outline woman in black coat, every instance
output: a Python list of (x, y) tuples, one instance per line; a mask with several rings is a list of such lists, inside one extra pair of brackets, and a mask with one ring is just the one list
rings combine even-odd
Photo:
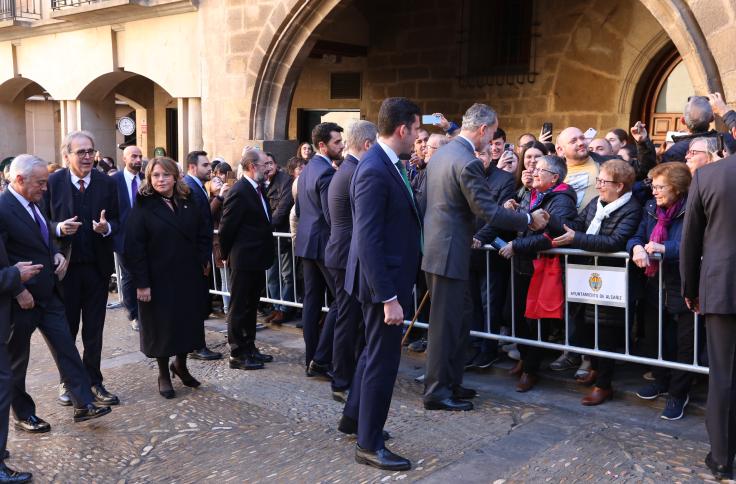
[[(595, 183), (600, 196), (593, 199), (578, 216), (572, 228), (566, 228), (566, 233), (553, 240), (553, 246), (558, 247), (567, 246), (592, 252), (616, 252), (625, 250), (627, 242), (637, 231), (641, 217), (641, 206), (630, 193), (635, 180), (635, 170), (626, 162), (618, 158), (604, 162)], [(625, 309), (600, 305), (598, 309), (599, 330), (598, 335), (598, 349), (605, 351), (617, 351), (625, 346)], [(592, 390), (582, 401), (583, 405), (599, 405), (612, 397), (613, 391), (611, 386), (615, 364), (614, 359), (591, 357), (591, 369), (587, 377), (577, 380), (581, 383), (594, 386)], [(594, 337), (595, 305), (583, 304), (579, 309), (584, 316), (585, 323), (576, 329), (589, 348), (594, 346)], [(612, 258), (599, 258), (598, 262), (600, 266), (621, 266), (624, 260)]]
[[(509, 258), (516, 255), (514, 262), (514, 311), (516, 326), (516, 336), (524, 338), (537, 339), (537, 320), (531, 320), (524, 317), (529, 285), (534, 271), (533, 260), (538, 252), (552, 248), (552, 238), (564, 232), (563, 225), (572, 223), (577, 215), (575, 191), (568, 185), (562, 182), (568, 173), (565, 159), (552, 155), (546, 155), (537, 159), (535, 167), (532, 171), (532, 188), (530, 193), (528, 211), (542, 209), (550, 213), (550, 222), (546, 228), (539, 231), (527, 230), (519, 233), (517, 238), (499, 250), (500, 255)], [(542, 352), (541, 348), (518, 344), (521, 357), (519, 364), (511, 371), (512, 375), (521, 375), (515, 390), (521, 392), (529, 391), (537, 382), (537, 374), (541, 362)], [(550, 320), (544, 320), (541, 327), (543, 333), (548, 332)], [(504, 205), (508, 208), (519, 208), (521, 204), (510, 201)], [(545, 339), (544, 333), (540, 338)]]
[[(139, 304), (141, 351), (148, 357), (157, 359), (159, 368), (159, 393), (167, 399), (175, 396), (169, 373), (180, 378), (185, 386), (197, 387), (200, 383), (190, 375), (186, 365), (188, 352), (204, 347), (203, 315), (205, 311), (203, 294), (207, 289), (203, 275), (209, 259), (206, 230), (195, 205), (189, 198), (189, 189), (182, 180), (176, 163), (167, 157), (156, 157), (147, 165), (144, 182), (140, 187), (136, 202), (127, 220), (124, 254), (135, 284)], [(169, 366), (169, 358), (176, 354), (175, 362)]]

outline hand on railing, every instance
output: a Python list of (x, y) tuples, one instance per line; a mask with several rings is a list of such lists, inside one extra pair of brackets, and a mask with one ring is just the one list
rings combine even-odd
[(643, 269), (649, 266), (649, 257), (644, 247), (640, 245), (636, 245), (633, 250), (633, 255), (632, 260), (636, 265), (638, 267)]
[(644, 247), (644, 248), (649, 255), (656, 253), (663, 254), (665, 253), (665, 246), (662, 244), (650, 241)]
[(685, 302), (688, 308), (692, 311), (697, 314), (700, 314), (700, 311), (699, 298), (685, 298)]
[(479, 249), (483, 246), (482, 242), (474, 237), (472, 240), (471, 247), (473, 249)]
[(510, 242), (508, 244), (500, 249), (499, 252), (500, 255), (505, 258), (510, 259), (514, 256), (513, 244), (514, 243)]

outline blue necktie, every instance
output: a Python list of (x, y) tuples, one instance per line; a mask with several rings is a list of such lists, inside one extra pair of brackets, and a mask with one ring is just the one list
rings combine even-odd
[(38, 214), (37, 209), (34, 203), (30, 202), (28, 206), (31, 210), (33, 214), (34, 219), (38, 226), (44, 242), (48, 248), (49, 245), (49, 234), (48, 229), (45, 222), (40, 218)]

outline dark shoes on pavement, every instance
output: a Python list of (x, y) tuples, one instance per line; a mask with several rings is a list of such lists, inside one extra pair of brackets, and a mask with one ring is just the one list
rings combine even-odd
[(596, 381), (598, 374), (599, 373), (595, 370), (590, 370), (585, 376), (581, 378), (577, 378), (576, 381), (580, 384), (587, 386), (592, 386)]
[(662, 387), (655, 382), (651, 382), (639, 389), (636, 393), (637, 397), (647, 400), (652, 400), (658, 398), (659, 396), (667, 394), (667, 389)]
[[(349, 435), (357, 434), (358, 425), (357, 421), (347, 416), (343, 415), (338, 425), (338, 430), (342, 433)], [(386, 430), (382, 430), (382, 434), (384, 441), (391, 440), (391, 435)]]
[(247, 355), (242, 357), (230, 357), (229, 362), (229, 367), (232, 369), (250, 370), (254, 370), (263, 369), (265, 366), (263, 362), (257, 360), (251, 356)]
[(273, 356), (271, 355), (261, 353), (258, 349), (254, 349), (250, 356), (257, 361), (264, 363), (268, 363), (273, 361)]
[(470, 399), (474, 398), (478, 396), (478, 392), (474, 389), (468, 388), (459, 385), (453, 388), (453, 398), (460, 400), (465, 399)]
[(379, 469), (391, 471), (402, 471), (411, 469), (411, 462), (407, 459), (393, 453), (385, 447), (376, 451), (370, 451), (362, 448), (356, 444), (356, 449), (355, 458), (356, 462), (374, 467)]
[(10, 468), (0, 461), (0, 484), (15, 484), (26, 483), (31, 482), (32, 478), (32, 474), (27, 472), (22, 472), (16, 471)]
[(733, 469), (725, 465), (717, 464), (713, 459), (710, 451), (705, 458), (705, 463), (713, 475), (717, 480), (733, 479)]
[(421, 353), (426, 351), (428, 343), (426, 338), (421, 338), (413, 342), (408, 345), (408, 350), (414, 352)]
[(538, 380), (537, 375), (532, 374), (523, 372), (516, 386), (516, 391), (522, 393), (528, 392), (530, 390), (537, 384)]
[(158, 378), (158, 386), (159, 394), (166, 399), (171, 399), (175, 398), (175, 392), (171, 380), (167, 378), (162, 378), (160, 375)]
[(57, 402), (63, 406), (72, 406), (73, 404), (70, 393), (63, 382), (59, 384), (58, 398)]
[(188, 387), (195, 388), (199, 387), (202, 384), (197, 380), (189, 373), (188, 368), (178, 368), (174, 363), (170, 363), (169, 368), (171, 372), (172, 379), (179, 377), (184, 385)]
[(332, 393), (332, 398), (336, 401), (343, 404), (347, 403), (348, 394), (348, 390), (334, 390), (333, 388)]
[(489, 368), (499, 360), (499, 357), (497, 353), (479, 352), (476, 356), (465, 365), (465, 370), (476, 369), (485, 369)]
[(570, 354), (566, 352), (561, 355), (549, 365), (549, 368), (554, 371), (564, 371), (578, 367), (581, 363), (581, 359), (579, 356)]
[(306, 371), (306, 375), (309, 377), (318, 377), (330, 381), (332, 380), (330, 373), (330, 366), (326, 364), (319, 363), (313, 360), (312, 360), (309, 365)]
[(582, 405), (587, 406), (594, 406), (599, 405), (603, 403), (608, 400), (612, 399), (613, 393), (613, 389), (611, 388), (606, 389), (600, 387), (594, 386), (589, 394), (581, 400)]
[(132, 330), (136, 332), (139, 332), (140, 330), (140, 325), (138, 320), (136, 319), (130, 321), (130, 325)]
[(206, 360), (208, 361), (221, 359), (223, 356), (221, 353), (212, 351), (206, 347), (189, 353), (189, 358), (201, 360)]
[(660, 416), (660, 418), (667, 420), (676, 420), (681, 419), (684, 415), (685, 408), (689, 402), (689, 395), (686, 395), (685, 398), (681, 398), (675, 397), (670, 395), (667, 399), (666, 403), (665, 408)]
[(83, 407), (79, 408), (75, 408), (74, 413), (74, 422), (78, 423), (89, 420), (98, 418), (108, 414), (111, 412), (111, 408), (108, 406), (97, 406), (91, 403)]
[(16, 429), (24, 431), (30, 433), (45, 433), (51, 430), (51, 425), (42, 419), (35, 415), (31, 415), (31, 416), (25, 419), (21, 420), (17, 420), (14, 425)]
[(119, 405), (119, 398), (115, 395), (107, 391), (107, 389), (101, 384), (96, 384), (91, 387), (91, 390), (94, 397), (96, 403), (106, 406)]
[(438, 401), (434, 401), (424, 402), (424, 408), (427, 410), (435, 410), (458, 411), (468, 411), (474, 409), (472, 402), (451, 397)]

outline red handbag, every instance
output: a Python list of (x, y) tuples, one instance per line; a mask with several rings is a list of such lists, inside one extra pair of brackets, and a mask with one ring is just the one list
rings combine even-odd
[(555, 256), (542, 256), (533, 260), (534, 270), (528, 290), (525, 312), (525, 317), (531, 319), (562, 319), (564, 312), (564, 291), (562, 279), (562, 268), (559, 258)]

